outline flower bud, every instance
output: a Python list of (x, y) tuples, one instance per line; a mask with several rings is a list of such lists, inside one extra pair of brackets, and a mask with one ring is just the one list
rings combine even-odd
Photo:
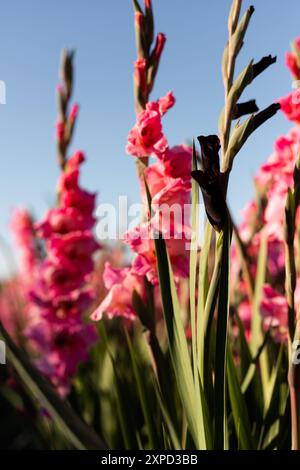
[(144, 58), (140, 58), (135, 61), (134, 68), (134, 76), (136, 85), (138, 89), (138, 94), (140, 94), (144, 97), (146, 96), (147, 88), (147, 68), (146, 61)]
[(154, 49), (152, 53), (152, 58), (154, 62), (158, 64), (159, 61), (165, 45), (166, 40), (166, 36), (162, 33), (158, 33), (157, 35), (156, 42)]
[(79, 107), (77, 103), (76, 103), (72, 106), (69, 117), (69, 121), (72, 123), (76, 120), (78, 113)]
[(219, 158), (220, 142), (218, 136), (214, 135), (197, 137), (201, 147), (201, 161), (202, 169), (192, 171), (191, 175), (199, 184), (202, 194), (206, 212), (209, 221), (216, 231), (221, 231), (226, 220), (227, 208), (221, 184), (220, 175), (220, 167)]

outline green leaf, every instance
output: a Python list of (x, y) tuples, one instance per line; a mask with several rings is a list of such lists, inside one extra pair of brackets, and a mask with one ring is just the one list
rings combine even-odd
[(158, 435), (155, 418), (150, 402), (145, 380), (143, 376), (137, 359), (135, 350), (133, 346), (130, 338), (128, 332), (124, 329), (130, 356), (133, 371), (136, 382), (139, 397), (144, 417), (149, 439), (149, 449), (158, 449), (160, 448)]
[(219, 289), (219, 294), (217, 318), (216, 340), (215, 357), (215, 373), (214, 396), (215, 420), (214, 449), (224, 449), (225, 426), (226, 414), (225, 412), (226, 408), (225, 385), (226, 367), (227, 333), (229, 309), (229, 257), (231, 234), (230, 226), (226, 223), (224, 229), (219, 236), (217, 246), (217, 256), (221, 261), (221, 265)]
[(185, 333), (181, 317), (180, 308), (175, 285), (171, 268), (166, 249), (165, 242), (161, 235), (155, 241), (160, 287), (163, 305), (164, 316), (167, 329), (171, 357), (177, 382), (178, 390), (186, 415), (189, 428), (198, 449), (206, 449), (207, 444), (201, 406), (200, 399), (200, 394), (195, 393), (195, 389), (192, 370)]
[(257, 271), (255, 283), (254, 294), (252, 309), (253, 310), (251, 328), (251, 339), (250, 346), (252, 353), (252, 355), (256, 355), (258, 348), (262, 341), (262, 328), (260, 310), (260, 305), (263, 286), (265, 282), (266, 271), (267, 257), (267, 238), (265, 234), (262, 235), (260, 247), (257, 266)]
[(170, 437), (171, 440), (173, 444), (174, 450), (182, 450), (182, 447), (179, 440), (176, 429), (171, 417), (165, 404), (157, 383), (154, 383), (154, 388), (159, 406), (165, 423), (169, 433)]
[(101, 343), (104, 344), (105, 350), (114, 371), (114, 378), (113, 385), (115, 386), (110, 388), (113, 396), (119, 421), (121, 433), (124, 441), (124, 446), (126, 450), (135, 450), (138, 446), (135, 434), (135, 429), (132, 417), (132, 410), (129, 404), (130, 397), (127, 396), (128, 394), (123, 382), (121, 375), (122, 370), (119, 364), (117, 366), (116, 360), (110, 348), (109, 342), (104, 322), (102, 320), (99, 324), (99, 328), (101, 339)]
[(0, 334), (3, 338), (6, 344), (7, 358), (8, 362), (12, 365), (24, 386), (29, 392), (31, 397), (34, 397), (40, 405), (44, 407), (54, 419), (61, 430), (66, 440), (76, 449), (91, 449), (102, 450), (106, 449), (106, 445), (102, 439), (97, 435), (91, 427), (87, 426), (67, 404), (61, 399), (58, 396), (52, 387), (35, 368), (29, 361), (24, 351), (19, 350), (10, 337), (0, 322)]
[(250, 423), (246, 403), (240, 387), (232, 354), (231, 347), (228, 345), (227, 352), (227, 374), (229, 395), (234, 421), (236, 433), (238, 437), (239, 448), (243, 450), (254, 450), (255, 448), (251, 431)]
[[(199, 185), (193, 177), (192, 180), (192, 221), (191, 225), (192, 231), (192, 235), (190, 249), (190, 259), (189, 282), (190, 304), (191, 325), (192, 337), (192, 358), (194, 373), (194, 382), (198, 381), (197, 348), (196, 319), (196, 283), (198, 259), (198, 246), (199, 204)], [(197, 158), (195, 146), (195, 142), (193, 139), (192, 152), (192, 169), (197, 171)]]

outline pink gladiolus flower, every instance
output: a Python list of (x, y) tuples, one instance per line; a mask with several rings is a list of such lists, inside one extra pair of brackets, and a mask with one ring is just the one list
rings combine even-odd
[(93, 255), (100, 247), (96, 241), (91, 230), (94, 224), (93, 212), (95, 201), (95, 195), (87, 192), (79, 186), (79, 174), (80, 166), (84, 160), (83, 152), (76, 152), (68, 161), (59, 181), (59, 207), (48, 211), (45, 218), (36, 227), (37, 235), (44, 240), (46, 255), (45, 259), (40, 263), (35, 282), (29, 293), (31, 311), (33, 320), (27, 331), (27, 335), (35, 344), (37, 353), (42, 357), (35, 362), (42, 372), (47, 375), (62, 396), (70, 390), (71, 376), (75, 373), (78, 363), (87, 359), (89, 346), (94, 342), (96, 337), (94, 327), (89, 325), (85, 325), (82, 318), (91, 306), (95, 295), (93, 289), (87, 289), (86, 284), (94, 268)]
[(156, 63), (160, 62), (159, 61), (165, 45), (166, 40), (166, 36), (162, 33), (158, 33), (156, 38), (156, 42), (153, 53), (153, 57)]
[[(295, 79), (299, 80), (300, 78), (300, 69), (298, 61), (295, 53), (293, 52), (287, 52), (285, 58), (286, 64)], [(294, 46), (298, 51), (299, 54), (300, 52), (300, 37), (298, 37), (294, 42)]]
[(144, 157), (152, 154), (159, 155), (167, 149), (168, 145), (166, 138), (162, 132), (161, 116), (158, 103), (152, 102), (146, 104), (146, 109), (141, 112), (138, 116), (136, 125), (134, 127), (130, 132), (128, 137), (128, 141), (126, 149), (129, 154), (138, 157)]
[(66, 208), (61, 208), (49, 210), (46, 214), (45, 218), (39, 223), (35, 225), (36, 230), (38, 236), (45, 239), (49, 238), (52, 234), (67, 234), (78, 230), (81, 231), (88, 230), (92, 228), (95, 222), (95, 218), (90, 214), (84, 214), (76, 208), (72, 207), (64, 207)]
[(80, 266), (76, 265), (69, 260), (63, 258), (59, 260), (46, 259), (40, 266), (40, 283), (41, 287), (45, 292), (47, 288), (50, 296), (60, 296), (67, 295), (74, 290), (83, 286), (87, 272), (90, 272), (92, 267), (92, 262), (88, 261), (88, 266)]
[(99, 306), (93, 313), (91, 317), (93, 320), (97, 321), (101, 319), (104, 313), (110, 318), (118, 316), (128, 319), (133, 320), (136, 318), (136, 313), (132, 305), (132, 300), (133, 292), (135, 291), (144, 299), (144, 282), (143, 278), (134, 274), (130, 268), (113, 268), (110, 263), (106, 263), (103, 278), (105, 286), (108, 290), (108, 294), (107, 295)]
[(78, 189), (65, 192), (62, 196), (61, 201), (61, 206), (64, 208), (73, 208), (77, 209), (82, 213), (91, 214), (95, 204), (96, 195), (88, 192), (79, 188)]
[(138, 87), (140, 92), (143, 94), (146, 92), (147, 88), (147, 67), (145, 58), (140, 58), (135, 61), (134, 68), (134, 75), (137, 87)]
[(94, 252), (98, 250), (100, 246), (94, 239), (92, 233), (89, 231), (76, 231), (63, 235), (53, 235), (49, 240), (47, 245), (52, 256), (60, 260), (63, 258), (67, 259), (71, 259), (75, 262), (83, 262), (86, 258), (90, 258)]
[(69, 115), (69, 119), (72, 123), (73, 122), (76, 120), (78, 113), (79, 108), (78, 104), (74, 103), (72, 107)]
[(274, 336), (275, 341), (280, 342), (287, 339), (287, 325), (288, 309), (286, 297), (282, 295), (277, 292), (269, 285), (265, 284), (263, 291), (263, 297), (261, 301), (261, 313), (264, 320), (264, 325), (265, 329), (271, 328)]
[(75, 373), (79, 363), (88, 360), (88, 347), (95, 342), (96, 336), (94, 327), (90, 325), (76, 324), (71, 327), (57, 324), (53, 325), (43, 320), (30, 327), (27, 332), (38, 351), (43, 351), (43, 356), (35, 361), (37, 366), (41, 372), (45, 374), (51, 381), (60, 395), (63, 397), (70, 391), (71, 379)]
[(192, 158), (192, 149), (185, 145), (179, 145), (174, 147), (167, 149), (165, 153), (161, 155), (161, 161), (163, 165), (165, 175), (169, 176), (173, 178), (181, 178), (184, 180), (191, 180)]
[[(30, 277), (30, 273), (26, 272), (27, 278), (24, 276), (12, 279), (1, 283), (0, 302), (0, 320), (4, 327), (16, 344), (24, 347), (25, 343), (27, 343), (27, 338), (24, 337), (24, 329), (30, 324), (32, 316), (31, 312), (27, 307), (27, 290), (29, 282), (28, 281), (28, 277)], [(26, 280), (26, 284), (23, 282)]]
[(180, 233), (184, 231), (184, 227), (190, 222), (190, 209), (189, 205), (191, 201), (191, 181), (185, 181), (179, 177), (175, 179), (170, 179), (167, 183), (165, 187), (152, 198), (152, 207), (155, 213), (152, 219), (152, 226), (163, 233), (164, 237), (167, 238), (174, 236), (174, 233)]
[(70, 190), (74, 190), (78, 189), (79, 173), (79, 168), (81, 164), (86, 160), (82, 151), (77, 151), (67, 162), (65, 171), (61, 175), (59, 180), (58, 189), (59, 192), (62, 192)]
[(89, 288), (79, 289), (71, 291), (68, 295), (55, 297), (54, 299), (49, 298), (46, 293), (42, 291), (41, 292), (35, 291), (30, 292), (31, 301), (34, 302), (39, 312), (39, 318), (42, 317), (52, 324), (56, 323), (65, 325), (66, 326), (81, 323), (82, 312), (87, 311), (89, 308), (95, 297), (95, 293), (93, 289)]
[[(150, 193), (152, 197), (161, 190), (162, 190), (165, 184), (165, 179), (164, 166), (159, 161), (147, 167), (144, 172), (145, 177)], [(146, 191), (143, 178), (140, 183), (141, 183), (140, 187), (143, 200), (147, 205), (147, 200)]]
[[(144, 223), (124, 235), (124, 241), (137, 255), (132, 264), (132, 272), (140, 276), (147, 276), (148, 280), (155, 285), (158, 281), (157, 272), (156, 255), (154, 241), (152, 234), (152, 226), (148, 223)], [(173, 269), (175, 278), (177, 281), (181, 277), (187, 277), (189, 270), (189, 250), (188, 252), (190, 238), (186, 237), (186, 230), (178, 233), (173, 233), (173, 238), (166, 238), (165, 240)]]
[(161, 115), (164, 115), (168, 110), (174, 106), (175, 102), (176, 101), (172, 91), (169, 91), (166, 95), (158, 100), (159, 110)]
[(166, 184), (161, 191), (155, 194), (152, 200), (153, 207), (158, 206), (163, 204), (170, 207), (173, 205), (177, 204), (182, 207), (186, 204), (190, 203), (190, 199), (191, 183), (189, 180), (184, 180), (181, 178), (166, 178), (165, 180)]
[(298, 123), (300, 122), (300, 90), (296, 88), (296, 90), (289, 94), (285, 97), (280, 98), (278, 101), (280, 103), (282, 111), (288, 120)]
[(250, 341), (251, 335), (251, 327), (252, 311), (250, 303), (246, 300), (242, 302), (241, 302), (238, 307), (238, 313), (240, 318), (243, 322), (245, 333), (245, 334), (247, 341)]
[(285, 62), (286, 64), (294, 78), (298, 80), (299, 78), (300, 80), (300, 70), (298, 66), (297, 61), (294, 54), (290, 52), (288, 52), (286, 53)]
[(267, 226), (267, 233), (271, 236), (283, 240), (284, 234), (284, 210), (285, 206), (288, 187), (282, 180), (273, 189), (269, 194), (269, 200), (265, 212), (265, 219)]
[[(285, 208), (288, 188), (294, 188), (294, 168), (300, 147), (300, 126), (297, 125), (290, 130), (286, 136), (281, 136), (276, 140), (273, 153), (268, 159), (266, 163), (261, 166), (255, 178), (256, 186), (258, 190), (258, 200), (250, 202), (243, 214), (243, 218), (240, 227), (240, 235), (245, 244), (251, 277), (255, 280), (259, 252), (263, 237), (267, 236), (267, 267), (266, 278), (269, 282), (264, 286), (261, 304), (261, 312), (266, 330), (271, 326), (273, 335), (276, 341), (285, 341), (287, 336), (287, 303), (284, 289), (285, 267), (285, 252), (284, 229)], [(247, 291), (245, 282), (238, 257), (234, 248), (231, 276), (234, 281), (233, 293), (239, 295), (242, 300), (238, 308), (247, 301)], [(300, 123), (300, 94), (298, 90), (279, 100), (283, 112), (289, 120), (293, 120), (296, 124)], [(290, 68), (296, 79), (299, 73), (299, 68), (295, 69), (296, 63), (294, 53), (287, 56)], [(296, 305), (300, 297), (300, 283), (298, 278), (295, 296)], [(295, 255), (298, 255), (299, 245), (295, 236)], [(300, 39), (299, 37), (294, 46), (300, 51)], [(299, 224), (300, 210), (296, 215), (296, 226)]]
[[(189, 147), (182, 145), (168, 149), (160, 156), (159, 161), (149, 166), (145, 171), (145, 176), (151, 196), (153, 197), (158, 193), (164, 190), (164, 188), (176, 179), (181, 179), (184, 185), (186, 181), (191, 182), (191, 166), (192, 152)], [(147, 203), (144, 181), (141, 181), (141, 189), (143, 200)], [(178, 198), (177, 203), (180, 199), (180, 193), (178, 193)]]
[(20, 264), (20, 270), (22, 275), (24, 275), (25, 280), (29, 278), (33, 273), (35, 266), (37, 262), (37, 250), (36, 243), (34, 226), (32, 218), (28, 211), (25, 209), (19, 209), (14, 212), (11, 221), (11, 228), (14, 234), (21, 255)]

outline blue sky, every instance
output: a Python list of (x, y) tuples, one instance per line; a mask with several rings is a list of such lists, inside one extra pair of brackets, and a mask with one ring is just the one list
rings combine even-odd
[[(88, 159), (83, 172), (83, 182), (89, 189), (99, 191), (99, 202), (116, 203), (119, 194), (127, 194), (131, 201), (138, 201), (138, 189), (133, 158), (125, 154), (126, 137), (134, 122), (132, 83), (132, 70), (135, 57), (135, 46), (131, 0), (43, 0), (12, 0), (2, 3), (0, 33), (0, 79), (7, 83), (7, 104), (0, 106), (0, 145), (1, 165), (0, 234), (11, 244), (8, 225), (11, 208), (19, 206), (28, 206), (38, 218), (53, 201), (58, 173), (55, 150), (54, 127), (56, 116), (55, 88), (58, 81), (58, 67), (61, 47), (76, 48), (76, 81), (74, 98), (81, 106), (73, 147), (85, 150)], [(223, 88), (221, 79), (220, 64), (227, 33), (227, 18), (230, 0), (153, 0), (157, 30), (165, 33), (168, 39), (152, 98), (155, 99), (172, 89), (177, 99), (177, 104), (164, 119), (164, 129), (172, 146), (200, 134), (216, 133), (219, 113), (223, 103)], [(244, 98), (256, 98), (259, 106), (263, 108), (279, 97), (291, 90), (291, 77), (284, 65), (284, 55), (292, 39), (300, 33), (300, 5), (298, 0), (244, 1), (244, 9), (252, 3), (256, 7), (237, 66), (240, 71), (252, 57), (256, 60), (269, 53), (278, 55), (278, 61), (249, 87)], [(287, 131), (290, 125), (282, 115), (277, 115), (252, 137), (237, 157), (230, 184), (229, 202), (237, 220), (240, 211), (252, 194), (252, 177), (259, 166), (271, 152), (275, 137)], [(5, 271), (5, 262), (0, 253), (0, 274)]]

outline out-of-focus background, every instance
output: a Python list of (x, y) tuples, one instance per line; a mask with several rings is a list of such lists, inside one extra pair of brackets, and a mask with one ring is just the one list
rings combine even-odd
[[(58, 67), (61, 47), (76, 48), (76, 81), (74, 98), (81, 106), (73, 147), (86, 151), (88, 159), (83, 176), (86, 186), (98, 191), (101, 202), (117, 204), (119, 195), (128, 195), (130, 201), (135, 202), (139, 198), (133, 158), (125, 154), (126, 137), (135, 120), (133, 103), (132, 76), (135, 48), (132, 0), (53, 0), (49, 1), (29, 0), (11, 0), (1, 5), (0, 46), (0, 79), (6, 82), (6, 105), (0, 105), (0, 150), (1, 160), (0, 183), (0, 233), (1, 237), (0, 276), (6, 276), (13, 267), (6, 244), (10, 247), (9, 220), (11, 210), (18, 206), (27, 206), (38, 218), (54, 200), (56, 179), (58, 174), (54, 139), (56, 114), (55, 88), (58, 81)], [(168, 39), (152, 98), (156, 99), (172, 89), (177, 99), (177, 104), (164, 119), (165, 132), (172, 146), (200, 134), (216, 133), (219, 113), (223, 103), (223, 90), (220, 67), (222, 54), (227, 35), (227, 17), (231, 0), (153, 0), (157, 30), (165, 33)], [(291, 90), (290, 75), (284, 65), (284, 56), (291, 40), (300, 34), (300, 5), (298, 0), (244, 1), (243, 9), (253, 3), (256, 9), (237, 68), (241, 70), (251, 57), (257, 60), (270, 53), (278, 56), (278, 62), (266, 71), (247, 91), (245, 98), (256, 98), (261, 109)], [(236, 159), (229, 196), (230, 205), (237, 221), (241, 209), (253, 193), (252, 178), (257, 168), (271, 152), (274, 138), (288, 129), (289, 123), (279, 114), (256, 132)]]

